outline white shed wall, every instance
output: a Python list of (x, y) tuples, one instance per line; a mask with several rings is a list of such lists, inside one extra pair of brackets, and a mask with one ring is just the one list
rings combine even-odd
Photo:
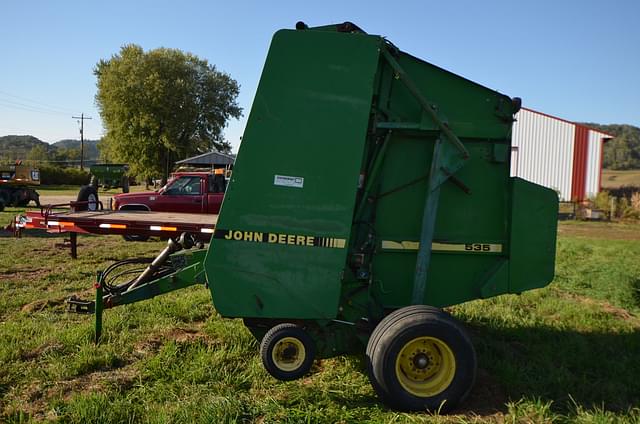
[(512, 151), (511, 174), (527, 180), (559, 191), (560, 200), (570, 200), (573, 164), (575, 125), (567, 122), (524, 109), (515, 115), (516, 121), (513, 126), (512, 141)]
[(586, 177), (586, 193), (587, 197), (595, 196), (600, 190), (600, 180), (602, 153), (603, 144), (602, 139), (607, 135), (591, 130), (589, 131), (588, 146), (588, 153)]

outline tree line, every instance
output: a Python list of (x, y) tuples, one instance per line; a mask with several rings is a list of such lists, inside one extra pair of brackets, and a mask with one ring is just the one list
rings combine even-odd
[(614, 138), (605, 143), (603, 155), (603, 168), (618, 170), (640, 169), (640, 128), (631, 125), (619, 124), (613, 124), (605, 125), (593, 123), (586, 123), (585, 125), (612, 135)]

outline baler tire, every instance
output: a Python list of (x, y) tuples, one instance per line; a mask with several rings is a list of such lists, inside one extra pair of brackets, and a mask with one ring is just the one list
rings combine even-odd
[[(260, 345), (260, 352), (263, 365), (268, 372), (275, 378), (279, 380), (286, 381), (294, 380), (302, 377), (308, 373), (314, 361), (316, 350), (314, 341), (305, 330), (296, 324), (288, 323), (283, 323), (275, 326), (268, 331), (263, 338)], [(284, 355), (288, 355), (289, 357), (282, 358)]]
[(441, 309), (426, 305), (413, 305), (398, 309), (392, 312), (384, 318), (380, 322), (374, 329), (367, 344), (366, 351), (366, 355), (367, 371), (370, 378), (370, 382), (373, 386), (374, 390), (383, 401), (389, 396), (385, 394), (387, 389), (380, 384), (376, 379), (372, 378), (372, 361), (373, 353), (377, 348), (377, 344), (383, 334), (385, 334), (387, 328), (395, 324), (395, 323), (416, 312), (420, 312), (425, 313), (429, 310), (436, 315)]
[(398, 310), (383, 319), (373, 332), (367, 347), (367, 367), (369, 378), (374, 389), (382, 401), (394, 409), (413, 411), (426, 410), (443, 413), (451, 410), (468, 396), (475, 380), (477, 361), (474, 347), (462, 325), (447, 313), (435, 308), (417, 305)]

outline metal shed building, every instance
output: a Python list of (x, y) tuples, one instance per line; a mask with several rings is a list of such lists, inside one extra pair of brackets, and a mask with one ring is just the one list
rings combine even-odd
[(229, 166), (234, 164), (235, 160), (235, 155), (227, 154), (219, 152), (213, 151), (199, 155), (182, 160), (176, 162), (176, 165), (189, 166), (212, 167), (210, 168), (218, 167)]
[(558, 191), (561, 201), (582, 201), (600, 192), (603, 146), (612, 136), (579, 124), (529, 109), (523, 108), (518, 112), (513, 128), (511, 158), (511, 174)]

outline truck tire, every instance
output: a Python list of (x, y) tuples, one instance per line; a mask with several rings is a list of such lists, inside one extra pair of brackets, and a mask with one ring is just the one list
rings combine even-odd
[(76, 211), (93, 211), (98, 210), (98, 203), (99, 199), (97, 189), (90, 185), (85, 185), (87, 186), (82, 186), (78, 194), (77, 199), (78, 202), (91, 202), (77, 205), (75, 208)]
[(428, 306), (417, 305), (399, 309), (385, 317), (374, 330), (369, 340), (366, 352), (367, 367), (369, 378), (374, 389), (382, 401), (394, 409), (417, 411), (447, 412), (454, 408), (468, 396), (475, 380), (477, 361), (473, 345), (461, 324), (444, 311)]
[(275, 326), (268, 331), (263, 338), (260, 347), (261, 359), (266, 370), (275, 378), (284, 381), (294, 380), (302, 377), (308, 373), (314, 361), (316, 349), (313, 340), (303, 328), (295, 324), (289, 323), (283, 323)]

